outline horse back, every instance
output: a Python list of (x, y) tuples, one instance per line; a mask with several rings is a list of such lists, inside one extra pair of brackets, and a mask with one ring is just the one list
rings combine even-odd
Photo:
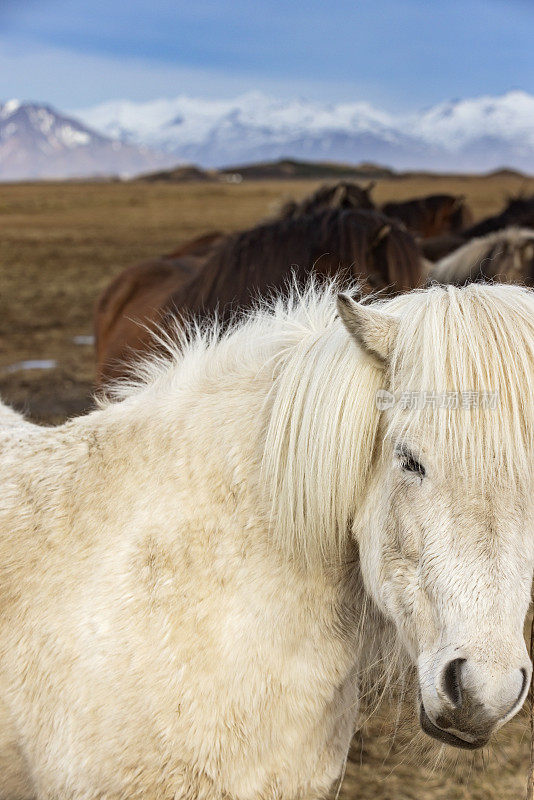
[(132, 354), (145, 352), (149, 349), (161, 317), (161, 310), (166, 304), (168, 298), (180, 287), (190, 281), (197, 268), (197, 259), (184, 257), (178, 259), (162, 258), (129, 267), (117, 276), (99, 298), (95, 312), (95, 337), (97, 365), (97, 384), (124, 374), (123, 361), (132, 361)]

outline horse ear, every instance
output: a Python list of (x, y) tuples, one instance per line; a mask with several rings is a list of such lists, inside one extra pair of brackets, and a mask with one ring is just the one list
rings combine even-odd
[(376, 248), (382, 240), (390, 234), (392, 227), (390, 223), (384, 223), (379, 229), (372, 240), (370, 244), (370, 249)]
[(333, 194), (331, 199), (330, 204), (332, 208), (336, 208), (340, 206), (345, 200), (347, 196), (347, 188), (346, 184), (340, 183), (336, 188)]
[(339, 294), (337, 298), (337, 307), (339, 315), (346, 329), (362, 349), (382, 366), (387, 363), (398, 331), (398, 320), (394, 317), (372, 307), (358, 303), (346, 294)]
[(367, 193), (370, 193), (374, 188), (376, 185), (376, 181), (370, 181), (367, 186), (361, 188)]

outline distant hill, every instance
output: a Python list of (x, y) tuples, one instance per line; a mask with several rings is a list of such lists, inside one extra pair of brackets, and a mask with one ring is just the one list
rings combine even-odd
[[(244, 180), (342, 180), (367, 181), (371, 180), (417, 178), (430, 180), (445, 177), (462, 179), (468, 173), (454, 173), (432, 172), (426, 170), (416, 171), (397, 171), (385, 166), (366, 162), (355, 165), (334, 162), (308, 161), (285, 158), (277, 160), (236, 165), (217, 170), (205, 170), (195, 165), (180, 166), (138, 176), (136, 180), (152, 182), (194, 182), (219, 181), (238, 183)], [(504, 168), (484, 174), (489, 177), (510, 177), (519, 178), (527, 176), (516, 170)]]
[(291, 180), (308, 179), (313, 180), (344, 179), (363, 180), (395, 177), (398, 173), (388, 167), (367, 163), (356, 165), (308, 161), (292, 159), (278, 159), (280, 160), (245, 164), (218, 169), (205, 170), (196, 165), (183, 165), (140, 175), (134, 179), (146, 182), (211, 182), (215, 181), (236, 182), (243, 180)]
[(508, 168), (503, 167), (489, 172), (487, 174), (488, 177), (501, 178), (524, 178), (526, 177), (525, 173), (515, 170)]
[(207, 171), (195, 165), (185, 165), (176, 167), (169, 169), (143, 174), (137, 177), (137, 179), (146, 182), (174, 182), (178, 183), (199, 182), (211, 182), (219, 180), (219, 173), (214, 170)]
[(223, 176), (240, 176), (244, 179), (333, 179), (350, 178), (358, 180), (391, 177), (395, 176), (395, 172), (389, 168), (373, 164), (364, 163), (357, 165), (343, 164), (332, 162), (325, 162), (305, 161), (293, 159), (282, 159), (274, 161), (232, 166), (219, 170), (219, 174)]

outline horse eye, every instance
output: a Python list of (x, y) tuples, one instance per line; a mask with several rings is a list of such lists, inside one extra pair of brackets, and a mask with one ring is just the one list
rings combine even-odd
[(425, 469), (423, 465), (410, 455), (405, 457), (401, 463), (402, 468), (406, 471), (418, 474), (421, 478), (425, 476)]

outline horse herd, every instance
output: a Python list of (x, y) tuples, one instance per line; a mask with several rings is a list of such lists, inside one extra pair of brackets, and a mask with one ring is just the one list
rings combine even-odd
[(376, 209), (370, 194), (374, 184), (364, 187), (346, 181), (323, 187), (299, 203), (293, 201), (283, 206), (277, 218), (228, 236), (215, 231), (188, 242), (169, 254), (128, 268), (111, 283), (98, 302), (96, 314), (97, 384), (101, 388), (115, 379), (125, 377), (139, 358), (147, 355), (156, 347), (155, 332), (170, 334), (178, 317), (212, 317), (216, 312), (224, 325), (234, 318), (236, 312), (249, 309), (259, 297), (285, 290), (290, 278), (302, 287), (312, 273), (323, 278), (337, 277), (357, 281), (363, 294), (379, 292), (386, 297), (420, 287), (433, 280), (459, 285), (469, 281), (494, 280), (532, 285), (534, 281), (534, 198), (511, 199), (503, 212), (473, 225), (471, 212), (463, 198), (441, 194), (386, 205)]
[[(410, 204), (401, 223), (379, 210), (344, 208), (358, 193), (345, 185), (315, 196), (322, 204), (286, 207), (279, 218), (239, 234), (206, 236), (157, 261), (130, 268), (103, 294), (97, 314), (101, 393), (98, 409), (52, 429), (34, 425), (0, 402), (0, 799), (7, 800), (312, 800), (323, 797), (341, 774), (375, 676), (382, 692), (386, 675), (413, 676), (413, 699), (423, 731), (442, 744), (478, 749), (522, 707), (533, 674), (523, 635), (534, 569), (534, 292), (511, 281), (530, 282), (532, 246), (528, 229), (503, 228), (471, 242), (464, 203), (448, 200)], [(434, 219), (463, 245), (431, 267), (407, 225), (437, 236)], [(139, 321), (159, 329), (160, 350), (151, 344)], [(359, 280), (367, 297), (339, 288), (347, 278)], [(217, 310), (218, 321), (197, 321)]]

